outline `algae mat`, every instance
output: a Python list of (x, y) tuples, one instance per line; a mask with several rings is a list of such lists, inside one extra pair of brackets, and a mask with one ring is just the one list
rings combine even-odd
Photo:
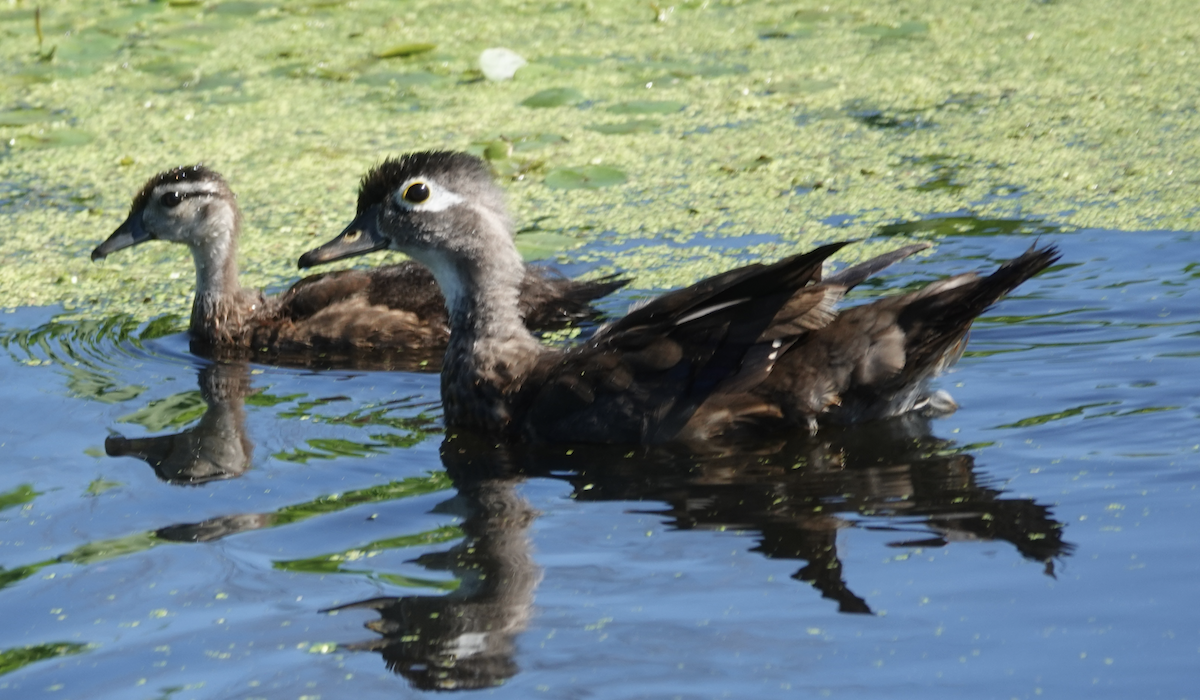
[[(820, 240), (871, 235), (880, 226), (901, 237), (976, 230), (983, 219), (1010, 231), (1095, 226), (1128, 230), (1194, 228), (1198, 149), (1197, 84), (1200, 23), (1192, 2), (844, 3), (806, 6), (788, 2), (564, 3), (474, 2), (57, 2), (47, 8), (10, 0), (0, 6), (0, 257), (0, 307), (59, 304), (83, 316), (128, 311), (142, 318), (186, 309), (192, 286), (191, 262), (180, 248), (148, 245), (92, 266), (87, 253), (121, 221), (135, 189), (158, 169), (201, 161), (225, 173), (239, 196), (248, 224), (241, 255), (247, 284), (277, 286), (293, 280), (296, 255), (333, 234), (351, 217), (356, 179), (384, 155), (425, 148), (467, 148), (493, 161), (532, 249), (638, 271), (641, 287), (676, 285), (730, 264), (730, 254), (773, 257)], [(527, 61), (510, 80), (489, 80), (478, 63), (483, 50), (504, 47)], [(610, 252), (572, 251), (575, 243), (600, 238)], [(903, 224), (946, 214), (936, 226)]]

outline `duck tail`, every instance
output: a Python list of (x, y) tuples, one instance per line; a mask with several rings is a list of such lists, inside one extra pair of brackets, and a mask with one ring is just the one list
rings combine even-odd
[(979, 313), (1024, 282), (1048, 268), (1061, 258), (1061, 254), (1057, 247), (1052, 245), (1037, 249), (1036, 244), (1019, 256), (1005, 263), (995, 272), (987, 277), (985, 285), (987, 292), (980, 296), (989, 297), (980, 309)]
[(1032, 246), (1023, 254), (1005, 263), (986, 278), (973, 274), (959, 275), (931, 284), (915, 294), (898, 319), (908, 338), (908, 353), (912, 361), (907, 364), (914, 369), (936, 365), (941, 368), (952, 364), (965, 346), (965, 336), (974, 320), (988, 308), (1021, 284), (1049, 267), (1060, 258), (1060, 251), (1053, 245), (1040, 248)]

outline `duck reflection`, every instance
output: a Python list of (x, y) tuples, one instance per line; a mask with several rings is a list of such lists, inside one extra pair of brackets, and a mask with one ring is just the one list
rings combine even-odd
[(1068, 555), (1074, 547), (1062, 539), (1063, 525), (1054, 519), (1049, 507), (1024, 498), (1005, 498), (1003, 491), (976, 474), (973, 456), (930, 434), (928, 420), (916, 415), (861, 426), (827, 430), (814, 438), (804, 437), (757, 450), (696, 457), (659, 451), (636, 455), (603, 455), (591, 450), (536, 458), (540, 470), (571, 482), (580, 501), (620, 500), (664, 502), (666, 507), (640, 511), (663, 516), (677, 529), (739, 530), (757, 534), (758, 543), (752, 550), (772, 558), (805, 560), (806, 564), (793, 575), (837, 603), (841, 612), (871, 613), (869, 605), (846, 585), (837, 547), (838, 530), (855, 527), (898, 533), (892, 547), (942, 547), (955, 540), (1009, 541), (1024, 558), (1044, 563), (1046, 574), (1053, 576), (1055, 559)]
[(237, 478), (248, 469), (252, 461), (253, 445), (246, 432), (244, 399), (251, 393), (250, 371), (247, 362), (212, 363), (199, 370), (200, 394), (207, 408), (197, 424), (180, 433), (132, 439), (113, 434), (104, 441), (107, 456), (132, 456), (147, 462), (161, 480), (174, 484), (197, 485), (216, 480)]
[(377, 610), (379, 618), (365, 624), (381, 638), (346, 647), (380, 652), (391, 669), (422, 689), (468, 689), (495, 685), (516, 674), (513, 637), (527, 625), (540, 572), (531, 555), (527, 530), (536, 514), (514, 489), (523, 477), (566, 479), (574, 486), (573, 498), (582, 501), (654, 501), (666, 506), (639, 511), (664, 516), (678, 529), (741, 530), (758, 534), (754, 550), (772, 558), (805, 560), (793, 577), (809, 584), (847, 613), (872, 613), (869, 605), (846, 584), (837, 546), (837, 531), (854, 526), (896, 532), (895, 547), (936, 547), (963, 540), (1009, 541), (1026, 558), (1045, 563), (1046, 574), (1053, 575), (1053, 561), (1072, 551), (1049, 507), (1024, 498), (1009, 498), (974, 472), (974, 459), (947, 441), (930, 436), (928, 422), (912, 416), (756, 448), (702, 456), (663, 449), (611, 450), (594, 446), (576, 450), (501, 446), (485, 438), (462, 434), (447, 437), (440, 454), (459, 494), (438, 509), (463, 515), (466, 539), (445, 553), (418, 558), (430, 570), (451, 571), (463, 584), (449, 595), (375, 598), (332, 608)]
[[(450, 594), (371, 598), (338, 606), (329, 610), (369, 609), (379, 616), (364, 625), (378, 637), (342, 646), (347, 649), (379, 652), (389, 668), (420, 689), (466, 689), (496, 686), (518, 673), (515, 639), (532, 617), (534, 592), (543, 575), (532, 555), (529, 529), (537, 514), (519, 492), (519, 485), (528, 478), (551, 478), (571, 483), (576, 501), (623, 501), (647, 504), (634, 511), (658, 515), (679, 530), (736, 530), (757, 538), (754, 550), (768, 557), (803, 561), (793, 578), (806, 583), (847, 613), (872, 613), (870, 605), (849, 586), (838, 551), (838, 532), (849, 527), (896, 533), (890, 547), (932, 548), (963, 540), (1008, 542), (1025, 558), (1045, 564), (1045, 573), (1054, 576), (1054, 562), (1073, 551), (1049, 507), (1027, 498), (1008, 497), (1000, 486), (976, 472), (974, 458), (950, 441), (932, 436), (927, 419), (910, 417), (798, 436), (790, 440), (701, 454), (668, 448), (505, 446), (489, 438), (460, 433), (446, 437), (441, 447), (442, 464), (454, 495), (434, 509), (460, 518), (463, 538), (447, 551), (423, 555), (414, 561), (432, 571), (450, 572), (459, 582)], [(150, 463), (165, 481), (192, 484), (239, 475), (249, 464), (252, 445), (245, 435), (243, 401), (250, 388), (246, 365), (216, 364), (201, 370), (201, 392), (209, 410), (195, 427), (176, 435), (139, 439), (109, 438), (108, 454), (136, 455)], [(318, 517), (330, 505), (321, 499), (322, 508), (303, 503), (272, 513), (243, 513), (161, 528), (156, 539), (180, 542), (209, 542), (236, 533), (288, 524), (302, 517)], [(331, 501), (338, 509), (389, 497), (368, 489)]]
[(331, 608), (329, 612), (360, 608), (377, 610), (379, 618), (364, 625), (382, 637), (370, 641), (345, 645), (348, 649), (378, 651), (389, 669), (407, 678), (415, 688), (446, 690), (475, 689), (496, 686), (517, 673), (515, 637), (525, 629), (532, 612), (533, 594), (543, 574), (533, 559), (528, 531), (537, 513), (515, 488), (521, 481), (503, 449), (461, 449), (449, 440), (443, 446), (443, 461), (456, 487), (457, 495), (439, 505), (435, 511), (461, 516), (465, 538), (446, 552), (424, 555), (414, 560), (429, 570), (450, 572), (461, 582), (457, 589), (443, 596), (380, 597)]

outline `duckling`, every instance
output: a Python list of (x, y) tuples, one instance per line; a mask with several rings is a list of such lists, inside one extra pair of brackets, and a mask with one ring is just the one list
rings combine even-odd
[[(200, 165), (165, 170), (150, 178), (134, 198), (127, 220), (91, 253), (92, 261), (105, 259), (110, 253), (151, 240), (164, 240), (189, 246), (196, 268), (196, 290), (189, 327), (194, 350), (201, 354), (237, 355), (309, 364), (314, 358), (343, 356), (350, 365), (374, 351), (398, 351), (404, 368), (416, 368), (432, 358), (434, 370), (450, 335), (445, 306), (432, 275), (422, 266), (411, 261), (367, 271), (349, 270), (307, 277), (275, 297), (239, 285), (236, 248), (243, 221), (233, 193), (220, 173)], [(624, 285), (627, 280), (610, 277), (591, 282), (574, 282), (542, 268), (522, 266), (519, 299), (523, 319), (534, 328), (558, 327), (594, 314), (589, 302)]]
[(451, 338), (443, 362), (441, 388), (446, 426), (498, 436), (509, 441), (607, 443), (704, 443), (711, 440), (749, 438), (798, 429), (816, 430), (819, 422), (850, 423), (920, 411), (951, 411), (955, 406), (949, 398), (929, 389), (928, 380), (959, 358), (972, 320), (1005, 294), (1058, 259), (1055, 247), (1032, 248), (986, 277), (967, 272), (913, 291), (838, 312), (834, 305), (854, 284), (922, 246), (898, 250), (821, 281), (822, 263), (846, 243), (835, 243), (770, 264), (751, 264), (658, 297), (597, 331), (587, 342), (566, 350), (545, 347), (521, 325), (518, 291), (523, 272), (500, 192), (481, 160), (458, 152), (422, 152), (387, 160), (364, 177), (357, 217), (339, 237), (301, 258), (326, 260), (386, 248), (403, 251), (432, 270), (450, 309)]

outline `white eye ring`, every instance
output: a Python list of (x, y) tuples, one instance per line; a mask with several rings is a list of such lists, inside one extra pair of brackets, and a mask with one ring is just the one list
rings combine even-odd
[(413, 178), (405, 183), (393, 193), (392, 198), (397, 206), (406, 210), (422, 212), (440, 212), (463, 202), (464, 198), (427, 178)]

